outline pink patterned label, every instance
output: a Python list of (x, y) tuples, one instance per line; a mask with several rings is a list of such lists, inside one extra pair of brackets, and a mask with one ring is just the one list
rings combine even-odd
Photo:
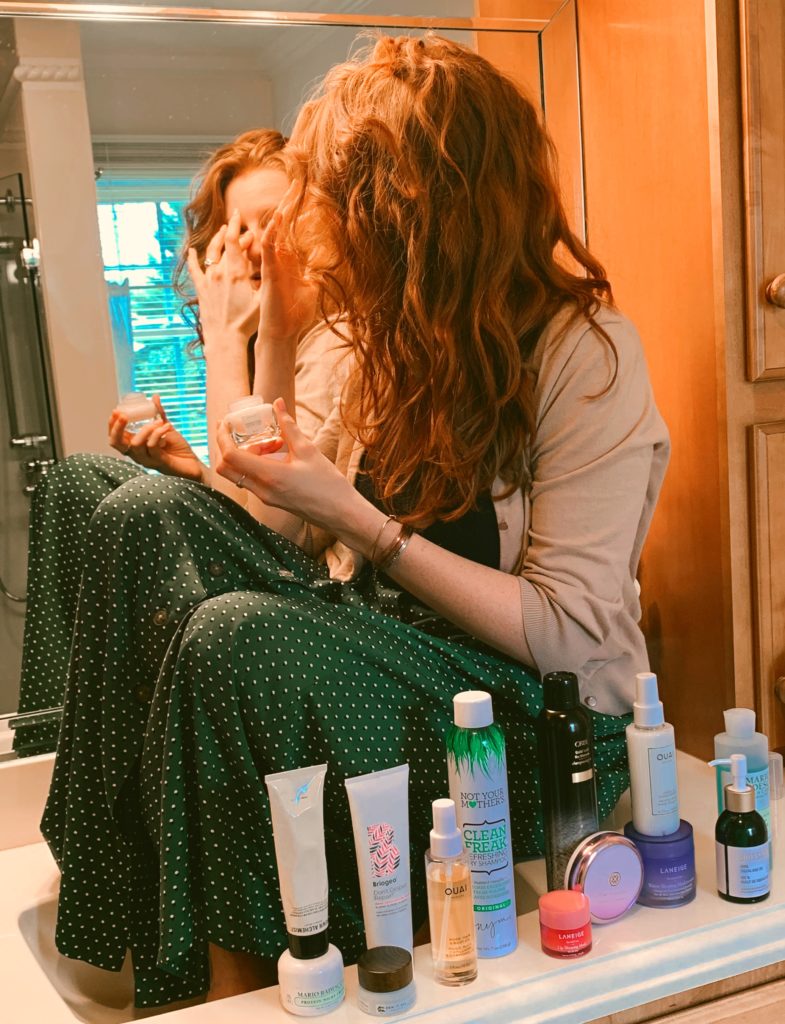
[(400, 865), (400, 852), (394, 843), (395, 832), (393, 827), (387, 823), (382, 822), (367, 827), (369, 846), (373, 875), (378, 878), (394, 874)]

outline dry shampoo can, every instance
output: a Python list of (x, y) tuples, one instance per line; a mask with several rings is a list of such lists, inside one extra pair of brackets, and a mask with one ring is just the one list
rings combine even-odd
[(500, 726), (494, 723), (491, 696), (483, 691), (466, 691), (454, 697), (454, 724), (450, 729), (447, 740), (450, 799), (455, 803), (458, 826), (469, 857), (474, 897), (474, 913), (478, 956), (484, 958), (501, 957), (515, 950), (518, 942), (513, 869), (511, 828), (508, 793), (505, 740)]

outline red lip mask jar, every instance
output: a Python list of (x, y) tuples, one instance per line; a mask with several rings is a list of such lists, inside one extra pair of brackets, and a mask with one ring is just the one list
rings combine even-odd
[(581, 956), (589, 952), (592, 946), (591, 918), (589, 900), (582, 892), (571, 890), (554, 890), (539, 897), (539, 914), (542, 948), (545, 953), (556, 958), (571, 958)]

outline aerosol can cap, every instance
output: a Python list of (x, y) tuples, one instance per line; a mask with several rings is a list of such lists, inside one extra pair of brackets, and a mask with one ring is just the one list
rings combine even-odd
[(454, 716), (454, 722), (456, 726), (461, 728), (476, 729), (482, 728), (492, 725), (494, 720), (491, 695), (487, 692), (476, 690), (462, 691), (453, 698)]

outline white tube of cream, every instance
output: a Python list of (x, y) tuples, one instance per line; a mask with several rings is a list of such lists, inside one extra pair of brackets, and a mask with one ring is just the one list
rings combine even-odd
[(323, 815), (323, 789), (327, 766), (320, 765), (264, 776), (269, 795), (279, 881), (287, 931), (291, 936), (313, 936), (328, 929), (328, 882), (325, 849)]
[(344, 780), (350, 805), (360, 883), (367, 947), (394, 946), (413, 951), (410, 875), (408, 798), (409, 765), (405, 765)]

